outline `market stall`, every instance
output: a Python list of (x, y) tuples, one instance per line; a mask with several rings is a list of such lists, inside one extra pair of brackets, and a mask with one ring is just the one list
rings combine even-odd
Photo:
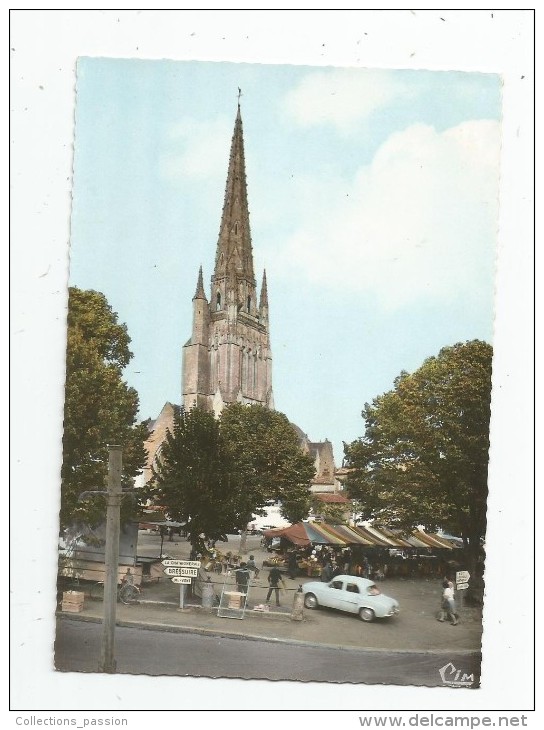
[(419, 575), (440, 575), (447, 560), (445, 555), (459, 546), (454, 542), (435, 534), (427, 533), (419, 529), (407, 534), (396, 529), (377, 527), (368, 524), (355, 526), (329, 524), (322, 522), (301, 522), (284, 528), (265, 530), (264, 535), (272, 555), (264, 562), (264, 566), (275, 566), (288, 571), (292, 575), (300, 574), (327, 579), (329, 572), (340, 572), (371, 577), (378, 580), (395, 576), (404, 577)]

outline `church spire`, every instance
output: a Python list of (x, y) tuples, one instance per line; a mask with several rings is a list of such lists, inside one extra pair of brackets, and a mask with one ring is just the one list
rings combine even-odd
[(260, 297), (259, 309), (268, 308), (268, 296), (267, 289), (266, 270), (263, 270), (263, 276)]
[(202, 299), (207, 300), (204, 289), (203, 280), (202, 266), (200, 266), (199, 271), (197, 285), (195, 294), (193, 299)]
[(240, 105), (240, 100), (238, 96), (238, 106), (231, 146), (227, 179), (216, 255), (214, 277), (215, 281), (227, 278), (231, 281), (231, 286), (236, 281), (244, 280), (249, 284), (255, 286), (247, 195), (243, 133)]

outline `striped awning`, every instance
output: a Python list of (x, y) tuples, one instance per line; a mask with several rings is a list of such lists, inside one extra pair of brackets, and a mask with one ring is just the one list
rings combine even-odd
[(296, 545), (307, 546), (314, 544), (341, 546), (355, 546), (393, 548), (417, 548), (452, 549), (459, 547), (454, 542), (441, 537), (418, 529), (409, 534), (404, 534), (400, 530), (366, 525), (351, 526), (343, 525), (332, 525), (320, 522), (300, 522), (284, 528), (264, 530), (263, 534), (268, 537), (283, 537)]

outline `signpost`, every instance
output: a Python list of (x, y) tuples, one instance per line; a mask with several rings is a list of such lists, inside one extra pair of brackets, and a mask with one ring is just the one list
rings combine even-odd
[(191, 584), (192, 578), (197, 577), (201, 562), (197, 561), (173, 559), (168, 558), (161, 561), (164, 567), (164, 573), (171, 578), (172, 582), (180, 585), (180, 609), (184, 609), (184, 602), (186, 586)]
[(463, 591), (468, 589), (469, 585), (470, 573), (467, 571), (457, 571), (455, 576), (456, 580), (456, 590), (462, 592), (459, 595), (459, 601), (461, 608), (463, 605), (464, 594)]
[(166, 567), (177, 567), (194, 568), (198, 569), (202, 563), (199, 561), (184, 560), (172, 559), (163, 559), (162, 564)]
[(164, 573), (170, 577), (176, 577), (185, 576), (196, 577), (198, 574), (198, 568), (171, 567), (164, 568)]

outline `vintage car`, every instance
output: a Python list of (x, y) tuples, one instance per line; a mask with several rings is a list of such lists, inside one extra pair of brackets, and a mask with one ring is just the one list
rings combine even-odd
[(383, 594), (372, 580), (359, 577), (346, 575), (337, 575), (329, 583), (313, 581), (303, 585), (304, 605), (308, 608), (313, 609), (321, 606), (357, 614), (364, 621), (372, 621), (376, 618), (383, 618), (396, 615), (399, 611), (399, 605), (396, 600)]

